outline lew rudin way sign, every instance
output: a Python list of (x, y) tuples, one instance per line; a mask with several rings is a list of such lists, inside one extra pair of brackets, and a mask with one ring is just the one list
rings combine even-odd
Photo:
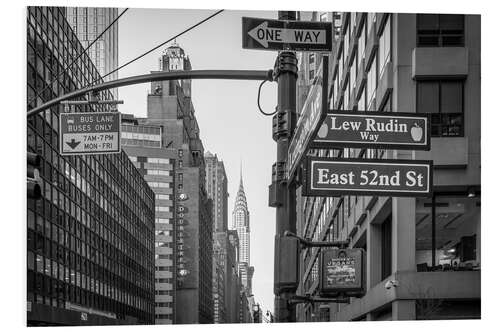
[(248, 49), (257, 49), (274, 51), (279, 50), (314, 51), (332, 51), (332, 24), (321, 22), (297, 21), (275, 20), (267, 19), (242, 17), (242, 37), (243, 48)]
[(327, 110), (328, 82), (328, 57), (324, 56), (322, 60), (322, 64), (319, 68), (302, 109), (301, 114), (298, 120), (294, 135), (290, 142), (287, 157), (287, 174), (289, 179), (292, 178), (305, 153), (321, 122)]
[(308, 156), (304, 174), (305, 180), (302, 193), (306, 196), (338, 196), (351, 194), (358, 195), (399, 196), (432, 196), (432, 161), (402, 160), (346, 159), (338, 159), (315, 157)]
[(59, 125), (60, 149), (61, 155), (77, 155), (88, 154), (111, 153), (118, 153), (121, 151), (120, 140), (120, 134), (121, 114), (117, 112), (89, 112), (85, 113), (61, 113)]
[(377, 148), (419, 150), (430, 150), (430, 124), (428, 115), (394, 112), (366, 112), (329, 110), (324, 121), (311, 145), (312, 148), (352, 147), (359, 148)]

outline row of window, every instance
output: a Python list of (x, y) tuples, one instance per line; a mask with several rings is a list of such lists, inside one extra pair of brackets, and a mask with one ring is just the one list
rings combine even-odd
[(155, 188), (170, 188), (170, 183), (164, 182), (147, 182), (150, 187)]
[(161, 140), (157, 140), (139, 139), (135, 139), (123, 138), (122, 136), (121, 141), (122, 145), (124, 146), (145, 147), (157, 148), (161, 148)]
[(156, 213), (157, 212), (169, 212), (171, 211), (171, 207), (169, 206), (155, 206)]
[[(93, 278), (88, 275), (59, 264), (55, 261), (46, 258), (40, 255), (36, 255), (36, 261), (33, 260), (35, 256), (32, 251), (28, 251), (28, 269), (64, 282), (91, 292), (131, 306), (135, 306), (143, 310), (147, 310), (148, 303), (147, 301), (148, 293), (136, 294), (130, 292), (135, 290), (120, 289), (108, 283)], [(33, 262), (37, 263), (33, 266)]]
[(172, 200), (172, 196), (169, 194), (155, 194), (155, 199), (160, 200)]
[[(367, 75), (366, 83), (361, 89), (358, 101), (351, 101), (356, 91), (357, 75), (362, 75), (363, 61), (371, 60), (365, 54), (366, 36), (375, 33), (371, 27), (369, 17), (363, 25), (358, 41), (358, 48), (351, 66), (348, 67), (346, 52), (348, 48), (351, 31), (352, 20), (347, 22), (346, 33), (343, 48), (340, 53), (338, 70), (333, 81), (333, 90), (332, 101), (333, 105), (340, 98), (337, 109), (346, 109), (352, 104), (357, 106), (357, 110), (373, 110), (378, 82), (384, 73), (386, 65), (391, 61), (391, 26), (392, 14), (387, 19), (380, 23), (384, 25), (379, 40), (379, 47), (373, 60), (364, 64)], [(435, 80), (433, 81), (417, 81), (417, 112), (431, 113), (431, 136), (464, 136), (464, 120), (463, 111), (464, 99), (463, 94), (464, 80)], [(432, 20), (444, 21), (450, 25), (454, 24), (461, 26), (460, 31), (463, 36), (463, 15), (417, 15), (417, 22)], [(380, 108), (384, 111), (391, 111), (391, 101), (390, 96)], [(349, 70), (350, 74), (346, 76), (345, 91), (340, 86), (345, 70)]]
[(146, 174), (149, 175), (155, 175), (168, 176), (172, 176), (173, 172), (168, 170), (149, 169), (148, 169), (147, 170)]
[(167, 247), (172, 248), (173, 244), (172, 242), (155, 242), (155, 247)]

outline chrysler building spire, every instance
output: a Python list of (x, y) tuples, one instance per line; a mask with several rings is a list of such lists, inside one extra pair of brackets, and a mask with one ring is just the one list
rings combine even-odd
[(242, 164), (240, 160), (240, 182), (236, 196), (232, 217), (233, 218), (232, 225), (232, 229), (236, 230), (239, 238), (239, 256), (238, 261), (239, 273), (242, 279), (242, 282), (248, 292), (251, 293), (251, 282), (253, 274), (253, 267), (250, 266), (250, 237), (249, 218), (249, 214), (245, 191), (244, 191), (242, 171)]

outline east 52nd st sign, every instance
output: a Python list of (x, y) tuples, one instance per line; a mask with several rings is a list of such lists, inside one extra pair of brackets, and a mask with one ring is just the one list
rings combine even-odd
[(60, 148), (61, 155), (75, 155), (88, 154), (111, 153), (118, 153), (121, 151), (120, 140), (121, 115), (117, 112), (87, 112), (85, 113), (61, 113), (59, 126)]
[(406, 160), (394, 160), (354, 159), (336, 159), (308, 156), (304, 174), (305, 180), (302, 193), (307, 196), (338, 196), (351, 194), (358, 195), (401, 196), (430, 196), (432, 192), (432, 161)]

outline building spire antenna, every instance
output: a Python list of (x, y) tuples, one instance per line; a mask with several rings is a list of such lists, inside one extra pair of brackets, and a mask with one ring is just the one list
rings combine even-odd
[(242, 161), (240, 156), (240, 183), (242, 183)]

